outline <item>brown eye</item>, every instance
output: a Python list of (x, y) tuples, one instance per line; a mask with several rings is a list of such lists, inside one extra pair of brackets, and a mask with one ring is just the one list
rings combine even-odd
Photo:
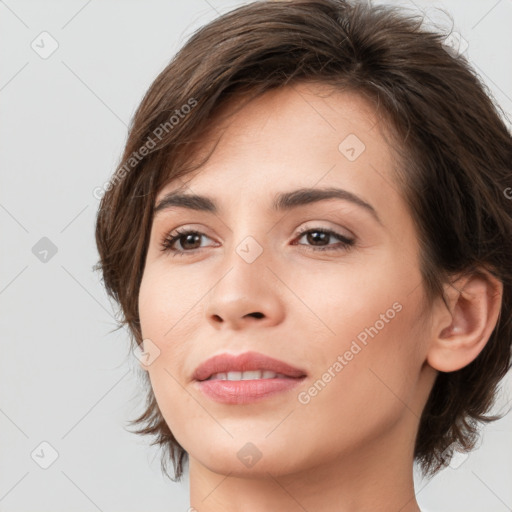
[[(314, 250), (340, 250), (347, 249), (355, 244), (355, 239), (350, 239), (334, 231), (322, 228), (312, 228), (304, 230), (300, 233), (299, 239), (306, 237), (307, 242), (309, 243)], [(339, 241), (338, 245), (329, 245), (328, 243), (331, 238), (335, 238)], [(298, 245), (304, 245), (303, 243)]]
[[(201, 237), (207, 236), (200, 232), (192, 230), (177, 230), (172, 234), (167, 235), (162, 243), (162, 250), (165, 252), (171, 252), (177, 255), (181, 255), (187, 252), (190, 252), (195, 250), (201, 248)], [(174, 247), (177, 242), (182, 247), (176, 248)]]

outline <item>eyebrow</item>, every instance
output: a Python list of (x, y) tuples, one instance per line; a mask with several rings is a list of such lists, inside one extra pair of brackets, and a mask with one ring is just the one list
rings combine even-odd
[[(373, 206), (355, 194), (346, 190), (338, 188), (302, 188), (289, 192), (281, 193), (276, 195), (272, 204), (272, 210), (278, 212), (288, 211), (295, 208), (317, 202), (332, 199), (339, 199), (351, 202), (369, 212), (379, 224), (382, 224), (377, 212)], [(202, 211), (215, 214), (219, 214), (219, 209), (215, 202), (212, 198), (205, 196), (182, 193), (178, 191), (173, 191), (164, 196), (154, 208), (154, 214), (175, 207), (185, 208), (197, 211)]]

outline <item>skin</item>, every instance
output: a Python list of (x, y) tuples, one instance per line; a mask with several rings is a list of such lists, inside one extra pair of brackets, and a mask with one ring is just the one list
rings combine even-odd
[[(296, 84), (261, 96), (227, 119), (214, 125), (197, 156), (223, 136), (206, 165), (184, 179), (171, 181), (159, 192), (156, 204), (168, 193), (183, 187), (183, 192), (209, 196), (219, 204), (218, 214), (173, 207), (155, 215), (139, 297), (139, 309), (143, 336), (159, 349), (158, 356), (146, 368), (162, 414), (178, 441), (189, 454), (191, 506), (199, 512), (261, 512), (270, 510), (330, 512), (367, 511), (418, 512), (413, 483), (413, 449), (420, 416), (438, 370), (451, 371), (470, 363), (484, 347), (498, 317), (501, 287), (488, 276), (460, 279), (455, 287), (446, 287), (449, 309), (439, 300), (427, 309), (419, 267), (419, 244), (412, 218), (394, 178), (395, 161), (382, 132), (382, 124), (367, 101), (353, 93), (332, 90), (317, 84)], [(230, 405), (217, 403), (202, 394), (191, 377), (198, 364), (223, 351), (236, 354), (256, 350), (305, 370), (309, 376), (296, 388), (252, 404)], [(276, 194), (304, 187), (346, 189), (374, 207), (380, 223), (365, 209), (347, 200), (329, 199), (277, 213), (269, 208)], [(349, 361), (337, 372), (331, 368), (348, 351), (359, 334), (382, 318), (397, 303), (402, 307)], [(182, 237), (173, 247), (189, 251), (180, 257), (162, 251), (161, 241), (177, 229), (191, 228), (205, 234), (195, 244)], [(352, 247), (320, 252), (317, 247), (341, 247), (336, 236), (317, 239), (297, 232), (301, 227), (330, 229), (356, 241)], [(364, 151), (352, 162), (338, 148), (348, 134), (355, 134), (365, 145)], [(251, 264), (239, 255), (236, 247), (250, 235), (263, 251)], [(330, 367), (335, 376), (305, 404), (298, 401)], [(256, 446), (262, 457), (249, 468), (236, 455), (248, 442)]]

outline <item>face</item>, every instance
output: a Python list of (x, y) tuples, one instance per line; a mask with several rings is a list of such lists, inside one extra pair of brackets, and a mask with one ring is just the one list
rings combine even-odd
[[(179, 443), (200, 465), (219, 473), (285, 474), (349, 458), (366, 450), (384, 450), (399, 440), (410, 449), (427, 390), (422, 384), (427, 341), (422, 326), (424, 293), (419, 268), (419, 247), (413, 221), (395, 181), (393, 156), (381, 132), (382, 127), (370, 105), (355, 93), (335, 91), (316, 85), (301, 84), (266, 93), (212, 129), (201, 151), (223, 135), (209, 161), (185, 180), (173, 180), (160, 190), (156, 203), (162, 205), (155, 215), (139, 297), (139, 312), (146, 351), (155, 353), (152, 362), (146, 366), (160, 411)], [(240, 354), (248, 351), (261, 353), (304, 371), (306, 376), (270, 395), (239, 403), (227, 403), (205, 394), (192, 374), (201, 363), (218, 354)], [(216, 208), (191, 208), (170, 199), (169, 193), (206, 196)], [(252, 467), (242, 461), (246, 454), (262, 456)], [(335, 196), (315, 196), (316, 191), (337, 189)], [(298, 189), (313, 189), (295, 196)], [(279, 208), (273, 207), (282, 195)]]

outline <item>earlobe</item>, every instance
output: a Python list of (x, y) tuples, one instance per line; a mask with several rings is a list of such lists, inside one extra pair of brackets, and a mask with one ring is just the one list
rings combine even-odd
[(480, 270), (479, 272), (459, 279), (446, 287), (446, 294), (449, 311), (445, 306), (434, 313), (432, 325), (431, 342), (427, 356), (427, 363), (438, 371), (447, 372), (456, 371), (470, 364), (480, 353), (487, 343), (497, 323), (501, 309), (503, 288), (503, 283), (489, 272)]

